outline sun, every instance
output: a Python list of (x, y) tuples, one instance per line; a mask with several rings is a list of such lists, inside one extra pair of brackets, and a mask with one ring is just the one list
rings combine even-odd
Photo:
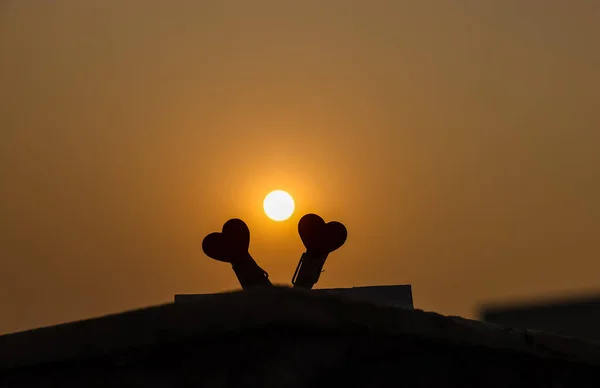
[(290, 194), (282, 190), (276, 190), (269, 193), (264, 199), (263, 206), (265, 212), (268, 217), (275, 221), (283, 221), (289, 218), (293, 214), (295, 207), (294, 201)]

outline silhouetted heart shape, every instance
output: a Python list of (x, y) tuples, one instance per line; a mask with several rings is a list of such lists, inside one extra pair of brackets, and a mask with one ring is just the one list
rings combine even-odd
[(298, 226), (298, 230), (301, 238), (309, 254), (328, 254), (341, 247), (345, 242), (347, 238), (347, 232), (346, 228), (342, 223), (335, 221), (327, 223), (319, 216), (315, 214), (305, 214), (300, 220)]
[(202, 244), (202, 248), (205, 254), (209, 257), (216, 260), (233, 264), (249, 256), (248, 252), (250, 239), (250, 232), (246, 224), (241, 219), (230, 219), (223, 225), (222, 232), (216, 232), (208, 234), (203, 240)]

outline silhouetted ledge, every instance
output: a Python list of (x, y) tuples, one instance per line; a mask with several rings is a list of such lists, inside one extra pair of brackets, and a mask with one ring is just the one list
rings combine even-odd
[[(380, 305), (384, 305), (409, 309), (414, 309), (413, 303), (412, 290), (411, 285), (379, 285), (377, 286), (359, 286), (347, 288), (313, 289), (309, 292), (318, 294), (323, 293), (330, 294), (334, 294), (347, 299), (363, 301), (374, 303)], [(176, 294), (174, 297), (174, 303), (181, 303), (198, 302), (215, 294)]]
[(196, 303), (169, 304), (81, 321), (0, 336), (0, 386), (186, 386), (190, 385), (215, 386), (303, 387), (314, 386), (395, 386), (401, 383), (410, 386), (536, 387), (541, 386), (600, 387), (600, 346), (572, 338), (554, 336), (540, 332), (524, 331), (434, 313), (383, 306), (342, 298), (336, 295), (276, 287), (271, 289), (215, 294)]
[(541, 330), (567, 336), (572, 336), (600, 343), (600, 295), (584, 295), (582, 296), (575, 296), (526, 302), (510, 305), (505, 304), (487, 305), (483, 306), (480, 311), (482, 320), (484, 321), (526, 329), (532, 329)]

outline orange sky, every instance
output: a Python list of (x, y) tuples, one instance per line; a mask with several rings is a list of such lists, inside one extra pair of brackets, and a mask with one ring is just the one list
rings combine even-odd
[[(239, 0), (173, 1), (144, 0), (62, 1), (4, 0), (0, 4), (0, 274), (0, 333), (18, 330), (170, 301), (174, 293), (213, 292), (238, 287), (230, 267), (204, 257), (200, 240), (230, 217), (242, 217), (252, 229), (251, 253), (275, 283), (289, 283), (303, 248), (295, 230), (299, 217), (310, 211), (345, 223), (350, 233), (346, 246), (329, 257), (319, 287), (412, 283), (416, 307), (471, 317), (482, 302), (597, 290), (600, 270), (600, 52), (597, 48), (599, 1), (470, 0), (460, 1)], [(297, 211), (290, 221), (278, 224), (264, 217), (261, 200), (270, 189), (287, 189), (296, 199)]]

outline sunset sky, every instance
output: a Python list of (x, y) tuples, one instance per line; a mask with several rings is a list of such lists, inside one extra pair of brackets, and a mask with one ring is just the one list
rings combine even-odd
[[(348, 243), (330, 256), (317, 287), (347, 287), (355, 285), (412, 284), (416, 308), (475, 318), (480, 303), (600, 291), (600, 27), (600, 3), (596, 0), (464, 0), (460, 1), (348, 0), (56, 0), (0, 0), (0, 334), (171, 301), (175, 293), (210, 293), (239, 287), (229, 265), (208, 259), (201, 250), (201, 239), (232, 217), (242, 218), (251, 228), (250, 252), (274, 283), (289, 284), (303, 247), (297, 233), (297, 221), (307, 211), (344, 223), (348, 229)], [(297, 203), (292, 219), (278, 223), (266, 218), (261, 204), (265, 195), (276, 188), (288, 191)]]

